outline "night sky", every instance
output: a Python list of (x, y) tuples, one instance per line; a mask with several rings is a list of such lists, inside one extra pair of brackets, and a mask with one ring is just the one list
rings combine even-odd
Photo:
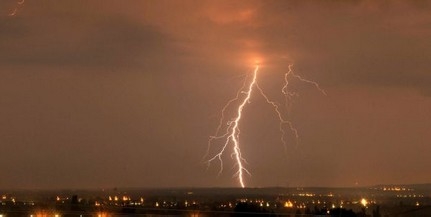
[[(256, 92), (244, 109), (241, 121), (240, 145), (250, 174), (245, 176), (247, 187), (286, 186), (362, 186), (393, 183), (431, 183), (431, 1), (273, 1), (269, 0), (183, 1), (49, 0), (27, 1), (0, 0), (0, 188), (100, 188), (123, 187), (239, 187), (235, 177), (235, 165), (228, 152), (223, 172), (218, 176), (219, 164), (213, 163), (208, 169), (204, 159), (209, 137), (215, 134), (223, 106), (234, 97), (246, 78), (253, 72), (255, 61), (260, 61), (259, 84), (269, 97), (280, 104), (300, 135), (297, 143), (291, 132), (286, 134), (287, 146), (283, 147), (280, 138), (279, 123), (271, 106)], [(291, 64), (295, 73), (318, 83), (327, 92), (326, 97), (312, 85), (292, 80), (288, 87), (299, 95), (289, 101), (289, 108), (284, 107), (284, 98), (281, 92), (284, 75)]]

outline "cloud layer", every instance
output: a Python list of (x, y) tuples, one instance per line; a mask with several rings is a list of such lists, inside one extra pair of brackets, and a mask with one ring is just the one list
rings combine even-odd
[(363, 185), (382, 183), (428, 182), (427, 171), (431, 122), (430, 109), (431, 53), (431, 4), (426, 1), (393, 1), (389, 2), (361, 1), (339, 2), (299, 1), (133, 1), (125, 3), (116, 1), (26, 1), (13, 16), (8, 16), (16, 7), (16, 1), (2, 1), (0, 20), (0, 144), (2, 151), (0, 163), (1, 186), (20, 188), (102, 187), (125, 186), (165, 187), (170, 186), (237, 186), (229, 167), (219, 178), (216, 164), (207, 170), (202, 160), (206, 150), (207, 140), (216, 128), (221, 108), (236, 92), (256, 62), (261, 62), (260, 85), (273, 100), (284, 102), (280, 92), (288, 65), (293, 64), (295, 72), (318, 82), (329, 95), (324, 97), (312, 86), (292, 81), (292, 89), (301, 95), (294, 100), (289, 116), (299, 131), (301, 138), (297, 146), (291, 138), (286, 153), (281, 143), (277, 120), (270, 107), (256, 95), (247, 106), (241, 132), (241, 145), (253, 176), (246, 179), (249, 186), (299, 185), (304, 186), (350, 186), (356, 183)]

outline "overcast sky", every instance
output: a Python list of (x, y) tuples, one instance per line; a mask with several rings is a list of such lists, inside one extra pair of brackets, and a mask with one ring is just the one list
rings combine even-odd
[[(244, 109), (241, 124), (240, 146), (250, 175), (244, 176), (248, 187), (281, 186), (362, 186), (386, 183), (430, 183), (431, 158), (431, 1), (274, 1), (269, 0), (225, 1), (173, 1), (49, 0), (31, 1), (0, 0), (0, 188), (185, 187), (239, 187), (235, 177), (235, 165), (228, 152), (223, 173), (218, 176), (219, 165), (215, 162), (208, 169), (204, 161), (208, 138), (216, 131), (223, 106), (234, 97), (246, 78), (253, 72), (255, 61), (261, 62), (258, 77), (259, 85), (271, 99), (279, 103), (286, 118), (292, 121), (300, 136), (296, 143), (292, 132), (286, 134), (287, 146), (283, 147), (280, 138), (279, 123), (273, 110), (256, 91)], [(282, 92), (284, 75), (291, 63), (295, 73), (318, 83), (327, 92), (326, 97), (312, 85), (291, 80), (289, 88), (299, 94), (289, 101), (290, 107), (286, 109)]]

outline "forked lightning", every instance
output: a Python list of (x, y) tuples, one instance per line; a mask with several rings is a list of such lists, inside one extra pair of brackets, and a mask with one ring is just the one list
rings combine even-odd
[[(251, 102), (251, 98), (256, 88), (258, 93), (262, 96), (269, 105), (271, 105), (279, 120), (279, 128), (281, 132), (281, 141), (286, 149), (287, 149), (285, 137), (286, 132), (284, 128), (287, 127), (295, 137), (297, 141), (299, 137), (298, 132), (294, 127), (292, 123), (284, 117), (279, 105), (268, 97), (258, 83), (258, 77), (259, 65), (256, 65), (251, 80), (247, 86), (247, 77), (242, 86), (237, 93), (235, 98), (231, 99), (223, 108), (221, 112), (221, 117), (215, 135), (211, 136), (208, 142), (208, 150), (206, 156), (208, 168), (212, 162), (218, 160), (220, 165), (219, 176), (223, 171), (223, 160), (222, 158), (227, 149), (232, 149), (231, 156), (235, 163), (236, 172), (235, 174), (241, 187), (245, 187), (244, 173), (251, 175), (244, 165), (246, 161), (241, 152), (240, 145), (240, 129), (239, 127), (241, 119), (243, 116), (243, 111), (247, 104)], [(282, 94), (286, 96), (286, 104), (296, 93), (288, 91), (289, 77), (295, 78), (303, 82), (314, 85), (319, 91), (326, 95), (325, 91), (319, 87), (318, 83), (303, 78), (292, 72), (292, 65), (289, 65), (289, 69), (288, 72), (284, 74), (284, 85), (281, 90)], [(239, 104), (235, 111), (235, 116), (229, 120), (225, 120), (225, 115), (226, 111), (231, 105), (233, 103), (239, 101)], [(222, 140), (221, 146), (216, 154), (210, 157), (210, 149), (213, 144), (212, 143), (219, 140)], [(223, 134), (220, 133), (224, 124), (227, 126)]]

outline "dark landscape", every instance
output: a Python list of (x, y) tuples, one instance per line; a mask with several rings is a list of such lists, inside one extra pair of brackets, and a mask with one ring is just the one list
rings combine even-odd
[(279, 187), (269, 188), (167, 188), (160, 189), (138, 188), (120, 188), (89, 190), (3, 190), (1, 196), (0, 216), (4, 217), (15, 216), (39, 217), (82, 216), (95, 216), (99, 217), (112, 216), (248, 216), (356, 216), (384, 217), (431, 216), (431, 184), (422, 184), (420, 185), (379, 185), (371, 187), (343, 188), (326, 188), (320, 187), (310, 188), (283, 188)]

